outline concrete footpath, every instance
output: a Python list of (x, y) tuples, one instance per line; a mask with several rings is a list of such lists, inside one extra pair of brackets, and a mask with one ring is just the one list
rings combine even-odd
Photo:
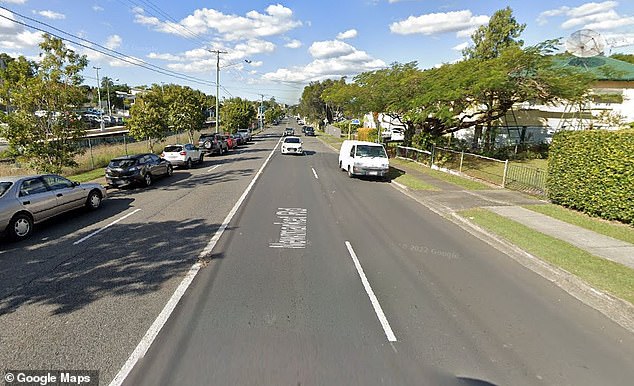
[(467, 209), (482, 208), (490, 210), (497, 214), (520, 223), (528, 227), (571, 244), (596, 256), (614, 261), (634, 269), (634, 245), (556, 219), (522, 207), (523, 205), (544, 204), (548, 202), (528, 196), (522, 193), (500, 188), (492, 188), (488, 190), (469, 191), (435, 178), (410, 167), (398, 164), (397, 168), (403, 170), (408, 174), (436, 187), (438, 191), (418, 190), (407, 189), (417, 200), (448, 214)]

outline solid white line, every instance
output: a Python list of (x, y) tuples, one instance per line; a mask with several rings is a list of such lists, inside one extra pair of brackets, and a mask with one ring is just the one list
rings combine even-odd
[(317, 179), (319, 178), (314, 168), (311, 167), (311, 169), (316, 179)]
[(373, 291), (357, 257), (350, 243), (347, 240), (345, 243), (348, 250), (353, 260), (355, 266), (360, 277), (364, 287), (368, 295), (373, 306), (375, 312), (383, 328), (388, 341), (393, 342), (397, 341), (395, 336), (383, 311), (381, 306)]
[(221, 165), (215, 165), (215, 166), (207, 170), (207, 172), (210, 172), (214, 170), (220, 166)]
[(74, 242), (73, 245), (77, 245), (88, 239), (93, 236), (110, 227), (130, 216), (137, 212), (141, 210), (142, 209), (137, 209), (132, 212), (127, 214), (126, 215), (99, 229), (93, 232), (77, 241)]
[[(169, 300), (141, 340), (126, 362), (108, 386), (120, 386), (138, 361), (140, 359), (144, 357), (153, 342), (189, 286), (192, 282), (202, 266), (201, 262), (196, 262), (190, 269)], [(282, 140), (280, 139), (252, 180), (226, 217), (220, 227), (215, 233), (207, 245), (200, 253), (198, 257), (199, 260), (205, 258), (213, 249), (235, 214), (238, 210), (266, 166)]]

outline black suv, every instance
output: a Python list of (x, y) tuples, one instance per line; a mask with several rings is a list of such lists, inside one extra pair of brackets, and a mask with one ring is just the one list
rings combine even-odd
[(210, 134), (201, 134), (199, 140), (198, 147), (206, 154), (214, 154), (216, 153), (220, 155), (228, 151), (228, 146), (227, 142), (225, 138), (222, 134), (216, 133)]
[(314, 128), (309, 126), (307, 127), (305, 127), (304, 132), (303, 130), (305, 136), (315, 136)]
[(173, 167), (170, 162), (152, 153), (145, 153), (115, 158), (111, 160), (105, 170), (105, 176), (107, 184), (112, 187), (119, 187), (133, 184), (134, 183), (140, 183), (146, 186), (151, 185), (154, 179), (160, 176), (170, 176), (173, 172)]

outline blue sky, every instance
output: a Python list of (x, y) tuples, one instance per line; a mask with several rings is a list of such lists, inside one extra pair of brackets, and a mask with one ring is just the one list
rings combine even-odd
[[(502, 1), (496, 0), (356, 0), (250, 1), (138, 0), (0, 0), (0, 32), (0, 52), (36, 59), (41, 33), (27, 26), (16, 24), (14, 20), (58, 34), (52, 27), (87, 40), (62, 35), (75, 41), (66, 44), (89, 58), (90, 64), (84, 75), (87, 84), (97, 84), (94, 67), (101, 67), (100, 74), (131, 86), (166, 83), (187, 85), (209, 94), (215, 95), (216, 55), (209, 51), (221, 50), (220, 97), (237, 96), (257, 101), (263, 93), (265, 100), (274, 97), (281, 102), (293, 104), (297, 102), (303, 88), (308, 82), (330, 78), (351, 77), (360, 72), (382, 68), (394, 62), (417, 61), (421, 69), (459, 60), (461, 48), (470, 43), (470, 33), (480, 25), (485, 24), (496, 10), (510, 5), (517, 20), (528, 25), (522, 37), (528, 45), (548, 39), (566, 37), (578, 29), (589, 28), (601, 33), (607, 41), (606, 52), (634, 53), (634, 0), (592, 2), (567, 0)], [(94, 43), (126, 55), (124, 60), (97, 52), (81, 45), (95, 48)], [(161, 70), (156, 72), (134, 64)], [(181, 74), (178, 78), (167, 74)]]

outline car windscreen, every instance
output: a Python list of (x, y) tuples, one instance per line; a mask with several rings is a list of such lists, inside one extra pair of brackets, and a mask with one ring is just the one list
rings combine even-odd
[(9, 189), (12, 185), (12, 182), (2, 181), (4, 182), (0, 182), (0, 197), (2, 197), (5, 193), (5, 192), (9, 190)]
[(164, 152), (179, 152), (182, 150), (182, 146), (177, 146), (173, 145), (171, 146), (167, 146), (164, 148)]
[(298, 138), (287, 138), (283, 141), (286, 143), (300, 143), (300, 139)]
[(137, 159), (114, 159), (110, 161), (109, 166), (109, 167), (114, 168), (127, 168), (136, 165), (138, 161)]
[(382, 146), (364, 145), (357, 145), (356, 155), (362, 157), (379, 157), (388, 158)]

